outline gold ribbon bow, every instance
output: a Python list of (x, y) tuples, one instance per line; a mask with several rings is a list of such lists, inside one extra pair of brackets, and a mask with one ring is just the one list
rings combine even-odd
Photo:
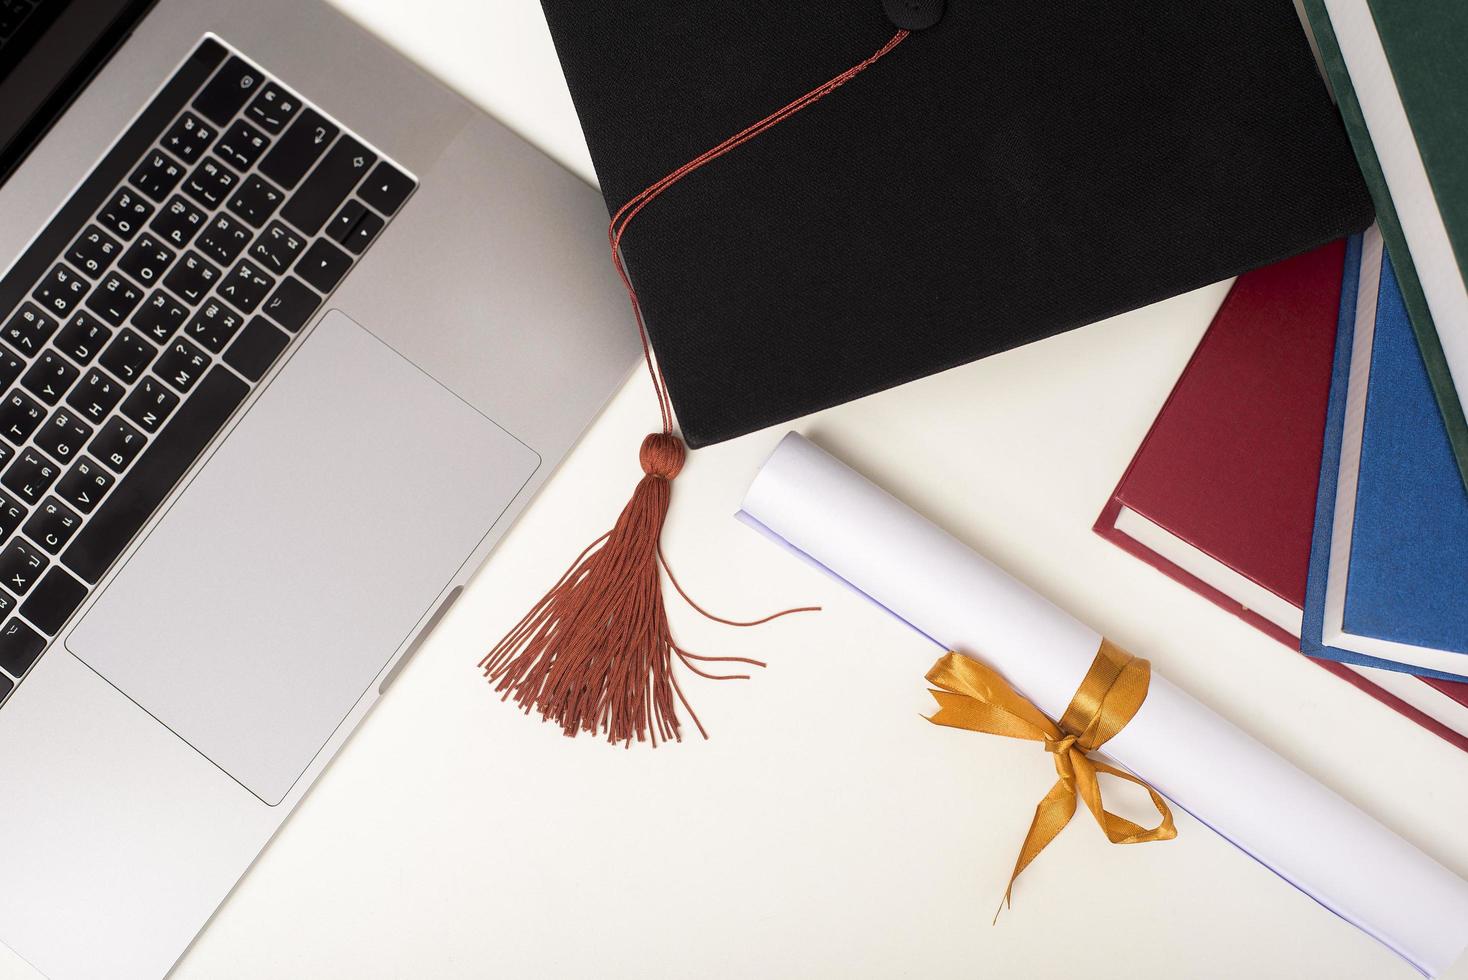
[[(1177, 834), (1170, 809), (1161, 795), (1135, 776), (1087, 757), (1126, 726), (1147, 697), (1151, 665), (1103, 639), (1095, 659), (1058, 725), (1010, 687), (997, 672), (976, 661), (952, 652), (941, 657), (927, 675), (939, 710), (929, 719), (933, 723), (977, 732), (1038, 741), (1052, 754), (1059, 779), (1038, 805), (1012, 873), (1000, 908), (1010, 903), (1014, 881), (1073, 818), (1078, 793), (1112, 843), (1138, 843), (1174, 839)], [(1156, 828), (1147, 829), (1104, 809), (1097, 774), (1106, 773), (1139, 785), (1147, 791), (1161, 818)]]

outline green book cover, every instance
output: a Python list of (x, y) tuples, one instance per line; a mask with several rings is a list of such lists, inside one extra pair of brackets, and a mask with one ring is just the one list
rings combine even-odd
[[(1468, 5), (1456, 0), (1428, 0), (1404, 3), (1392, 0), (1357, 0), (1353, 14), (1370, 16), (1391, 69), (1386, 78), (1364, 78), (1362, 84), (1395, 86), (1452, 248), (1460, 277), (1468, 279), (1468, 147), (1468, 39)], [(1464, 481), (1468, 485), (1468, 419), (1434, 320), (1357, 93), (1357, 86), (1348, 70), (1325, 0), (1302, 1), (1347, 130), (1378, 212), (1378, 222), (1395, 267), (1403, 295)], [(1462, 377), (1461, 388), (1468, 392), (1468, 377)]]

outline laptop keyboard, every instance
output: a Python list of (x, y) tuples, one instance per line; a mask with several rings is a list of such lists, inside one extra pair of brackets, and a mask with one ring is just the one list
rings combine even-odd
[(5, 700), (174, 487), (415, 190), (416, 180), (281, 83), (213, 38), (205, 38), (109, 151), (0, 282), (0, 573), (0, 704)]

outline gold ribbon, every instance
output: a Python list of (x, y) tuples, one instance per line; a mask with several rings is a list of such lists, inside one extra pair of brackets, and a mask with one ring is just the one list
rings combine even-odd
[[(979, 662), (952, 652), (942, 656), (927, 675), (939, 710), (929, 719), (933, 723), (977, 732), (1038, 741), (1052, 754), (1059, 779), (1038, 805), (1012, 873), (1000, 908), (1010, 903), (1015, 880), (1073, 818), (1078, 794), (1112, 843), (1139, 843), (1174, 839), (1177, 833), (1167, 801), (1145, 782), (1128, 773), (1088, 758), (1089, 754), (1125, 728), (1146, 698), (1151, 665), (1103, 639), (1095, 659), (1058, 725), (1010, 687), (998, 673)], [(1139, 785), (1147, 791), (1160, 816), (1159, 824), (1149, 830), (1104, 809), (1097, 774), (1105, 773)]]

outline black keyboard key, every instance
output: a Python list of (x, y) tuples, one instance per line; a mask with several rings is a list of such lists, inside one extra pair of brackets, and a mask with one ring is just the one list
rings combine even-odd
[[(35, 438), (35, 445), (51, 457), (64, 465), (76, 458), (93, 433), (91, 427), (79, 419), (77, 412), (64, 408), (55, 412), (38, 431)], [(116, 388), (115, 383), (107, 382)]]
[(170, 338), (187, 319), (188, 310), (169, 295), (161, 290), (156, 290), (133, 316), (132, 324), (147, 338), (160, 345)]
[(186, 163), (193, 163), (205, 152), (218, 132), (218, 128), (211, 123), (207, 122), (190, 112), (185, 112), (174, 125), (170, 128), (161, 141), (163, 148), (176, 157)]
[[(111, 330), (92, 314), (83, 311), (76, 314), (56, 337), (56, 347), (79, 364), (85, 365), (92, 360), (111, 336)], [(9, 380), (2, 380), (0, 386), (8, 384)], [(0, 371), (0, 380), (5, 376)], [(0, 354), (0, 360), (5, 355)]]
[(56, 635), (86, 596), (88, 588), (60, 568), (52, 568), (47, 572), (33, 592), (21, 605), (21, 613), (33, 624), (49, 635)]
[(264, 176), (288, 190), (296, 186), (339, 133), (339, 128), (312, 109), (304, 107), (282, 137), (260, 163), (259, 170)]
[(142, 291), (115, 273), (109, 273), (103, 281), (92, 291), (86, 302), (87, 307), (111, 326), (120, 326), (128, 317), (143, 299)]
[(121, 251), (121, 245), (117, 240), (95, 225), (89, 225), (66, 253), (66, 259), (84, 274), (95, 279), (108, 267)]
[(297, 279), (287, 276), (263, 306), (262, 311), (268, 315), (277, 323), (293, 333), (300, 330), (317, 310), (322, 302), (321, 298)]
[(26, 356), (34, 357), (59, 326), (58, 321), (44, 312), (32, 303), (26, 303), (19, 308), (6, 323), (0, 334), (13, 346)]
[(22, 379), (22, 386), (41, 401), (48, 405), (55, 405), (71, 386), (78, 376), (80, 372), (56, 352), (48, 349), (43, 352)]
[(156, 432), (180, 401), (179, 397), (151, 375), (143, 378), (124, 402), (121, 410), (124, 415), (150, 434)]
[(7, 388), (18, 378), (25, 366), (25, 361), (4, 346), (0, 344), (0, 390)]
[(221, 206), (239, 182), (238, 176), (230, 169), (212, 157), (207, 159), (196, 168), (184, 184), (184, 193), (211, 210)]
[[(95, 425), (104, 420), (124, 394), (123, 386), (98, 369), (93, 367), (67, 398), (67, 404), (73, 408), (90, 424)], [(83, 437), (74, 441), (73, 449), (78, 449), (87, 440)], [(65, 461), (73, 457), (51, 452), (54, 458)], [(36, 443), (46, 448), (38, 434)], [(47, 430), (43, 427), (43, 435)]]
[(129, 178), (129, 183), (155, 202), (160, 202), (169, 195), (184, 177), (184, 166), (160, 151), (154, 151), (149, 153)]
[(205, 223), (208, 215), (179, 195), (174, 195), (153, 221), (150, 227), (162, 237), (168, 244), (176, 248), (185, 248)]
[(225, 362), (253, 382), (260, 379), (289, 344), (290, 337), (260, 316), (253, 318), (239, 337), (224, 356)]
[(281, 222), (276, 220), (259, 236), (250, 251), (250, 255), (263, 265), (271, 273), (279, 275), (287, 271), (305, 246), (305, 240)]
[[(0, 703), (3, 703), (14, 689), (15, 684), (11, 679), (0, 673)], [(8, 596), (4, 597), (0, 597), (0, 604), (3, 604), (4, 611), (8, 612), (13, 603)]]
[(115, 487), (63, 555), (62, 562), (86, 582), (95, 583), (120, 554), (249, 392), (249, 386), (221, 365), (207, 373), (191, 398), (184, 402), (141, 457), (136, 467)]
[(92, 455), (101, 460), (103, 465), (118, 473), (126, 469), (137, 456), (144, 446), (145, 440), (143, 434), (121, 418), (115, 417), (103, 425), (89, 448)]
[(281, 217), (308, 235), (317, 234), (365, 176), (376, 159), (375, 155), (350, 136), (343, 136), (329, 151), (318, 166), (292, 196), (281, 212)]
[(100, 211), (97, 218), (98, 222), (123, 241), (130, 240), (136, 232), (144, 226), (154, 211), (154, 207), (145, 200), (135, 191), (130, 188), (121, 188)]
[(215, 147), (214, 152), (223, 160), (242, 170), (248, 170), (271, 143), (266, 135), (244, 120), (237, 120), (228, 128)]
[(65, 265), (59, 263), (45, 276), (32, 293), (32, 297), (40, 307), (53, 316), (64, 319), (82, 299), (90, 288), (90, 283)]
[(85, 456), (78, 460), (56, 486), (56, 495), (83, 514), (89, 514), (115, 481), (114, 477), (93, 460)]
[(175, 253), (150, 234), (144, 234), (128, 250), (118, 264), (120, 270), (145, 286), (152, 286), (158, 281), (175, 257)]
[(221, 213), (213, 218), (194, 244), (200, 252), (221, 265), (227, 265), (233, 262), (250, 242), (253, 236), (253, 231), (241, 221), (226, 214)]
[(26, 517), (28, 511), (23, 505), (7, 495), (0, 493), (0, 540), (7, 539), (20, 528)]
[(0, 432), (17, 445), (23, 444), (41, 423), (45, 416), (45, 410), (30, 397), (17, 390), (12, 390), (0, 404)]
[(133, 330), (127, 329), (118, 334), (103, 352), (99, 362), (103, 367), (126, 383), (130, 383), (136, 379), (152, 360), (156, 353), (156, 349)]
[(385, 226), (385, 221), (375, 213), (367, 210), (353, 227), (350, 233), (341, 243), (351, 252), (356, 255), (360, 255), (372, 242)]
[(80, 527), (80, 517), (54, 497), (48, 497), (34, 512), (23, 528), (26, 536), (51, 555), (57, 555)]
[(155, 368), (156, 373), (180, 393), (187, 394), (202, 376), (209, 363), (209, 356), (186, 340), (175, 339), (167, 348)]
[(185, 331), (186, 335), (215, 353), (220, 353), (238, 331), (244, 319), (242, 315), (232, 310), (223, 303), (210, 300), (190, 322)]
[(217, 126), (224, 126), (244, 105), (257, 90), (264, 80), (258, 71), (239, 58), (232, 56), (218, 71), (193, 102), (193, 107)]
[(26, 672), (44, 650), (46, 643), (45, 639), (19, 620), (11, 618), (0, 631), (0, 666), (10, 673), (18, 677)]
[(23, 449), (0, 478), (0, 483), (18, 495), (23, 502), (34, 505), (40, 501), (59, 475), (59, 467), (33, 449)]
[(368, 213), (366, 206), (357, 200), (353, 199), (346, 202), (337, 214), (325, 228), (325, 232), (328, 237), (340, 244), (345, 244), (350, 237), (353, 230), (364, 215)]
[(228, 205), (229, 210), (257, 229), (273, 215), (284, 199), (283, 193), (258, 176), (252, 174), (246, 177), (237, 191), (230, 199)]
[(328, 293), (335, 288), (350, 267), (352, 260), (349, 255), (325, 239), (317, 239), (308, 249), (296, 267), (296, 273), (310, 285), (323, 293)]
[(222, 281), (216, 293), (247, 315), (253, 311), (267, 298), (276, 281), (248, 260), (242, 260)]
[(290, 120), (300, 108), (300, 100), (278, 84), (269, 83), (252, 101), (246, 111), (246, 116), (270, 133), (279, 134)]
[(401, 207), (413, 190), (415, 185), (414, 180), (386, 161), (381, 161), (359, 191), (359, 196), (370, 205), (384, 215), (391, 216)]
[(196, 305), (201, 302), (221, 275), (219, 268), (191, 250), (173, 268), (165, 279), (165, 285), (178, 296), (191, 305)]

